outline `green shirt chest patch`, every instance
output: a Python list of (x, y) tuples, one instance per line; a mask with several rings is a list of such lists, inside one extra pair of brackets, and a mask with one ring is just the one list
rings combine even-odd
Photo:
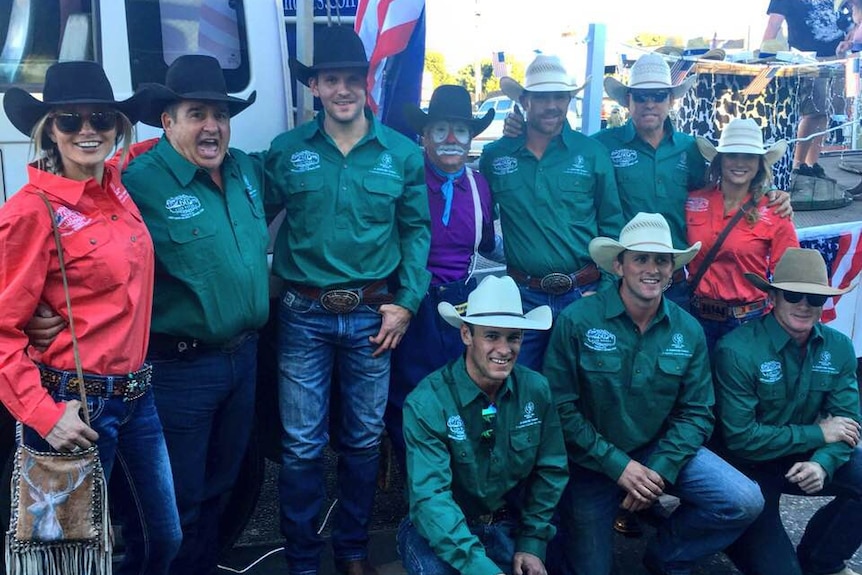
[(591, 176), (591, 170), (585, 159), (582, 155), (576, 155), (571, 165), (569, 165), (562, 173), (576, 175)]
[(493, 175), (500, 176), (512, 174), (518, 172), (518, 163), (517, 159), (511, 156), (502, 156), (504, 157), (495, 158), (492, 163), (491, 167)]
[(761, 363), (759, 371), (759, 381), (764, 384), (772, 385), (780, 381), (783, 377), (783, 372), (781, 362), (773, 360)]
[(301, 150), (290, 155), (291, 173), (303, 173), (321, 169), (320, 157), (318, 153), (310, 150)]
[(394, 166), (394, 161), (392, 156), (389, 152), (384, 152), (379, 157), (377, 162), (370, 170), (371, 174), (381, 175), (395, 178), (400, 180), (401, 176)]
[(634, 166), (638, 164), (638, 153), (636, 150), (627, 148), (620, 148), (610, 152), (611, 160), (614, 168), (622, 168)]
[(663, 350), (662, 355), (688, 358), (692, 357), (692, 352), (687, 343), (682, 333), (677, 332), (672, 335), (670, 345)]
[(165, 208), (169, 215), (166, 217), (170, 220), (185, 220), (193, 218), (203, 214), (204, 210), (200, 199), (195, 196), (187, 194), (181, 194), (168, 198), (165, 202)]
[(448, 434), (449, 439), (456, 441), (466, 441), (466, 434), (463, 420), (460, 415), (455, 415), (448, 418), (447, 422)]
[(812, 366), (812, 372), (833, 375), (839, 374), (839, 370), (832, 364), (832, 355), (829, 351), (823, 350)]
[(616, 341), (616, 336), (611, 332), (607, 330), (598, 328), (592, 328), (587, 330), (584, 345), (588, 348), (593, 350), (602, 352), (613, 351), (617, 350)]
[(524, 407), (522, 418), (516, 425), (516, 429), (521, 429), (541, 424), (541, 420), (535, 415), (535, 405), (532, 401), (528, 401)]

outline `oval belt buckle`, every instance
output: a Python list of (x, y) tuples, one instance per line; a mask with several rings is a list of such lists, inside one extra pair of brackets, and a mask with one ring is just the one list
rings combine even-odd
[(573, 289), (574, 285), (574, 282), (571, 276), (563, 273), (554, 272), (546, 275), (541, 279), (540, 286), (544, 292), (554, 295), (559, 295), (567, 292)]
[(329, 290), (321, 294), (319, 300), (322, 307), (331, 313), (338, 314), (349, 313), (355, 309), (361, 302), (360, 296), (356, 291), (341, 289)]

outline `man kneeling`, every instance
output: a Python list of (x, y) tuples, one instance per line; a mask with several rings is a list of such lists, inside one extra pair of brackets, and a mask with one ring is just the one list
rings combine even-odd
[(453, 305), (441, 301), (437, 310), (446, 322), (460, 330), (466, 354), (423, 379), (405, 402), (403, 411), (410, 510), (398, 533), (399, 551), (408, 574), (485, 574), (545, 575), (544, 557), (547, 544), (556, 531), (549, 522), (567, 481), (566, 454), (559, 421), (546, 378), (516, 363), (525, 329), (549, 330), (552, 320), (549, 306), (541, 306), (524, 315), (517, 285), (510, 277), (486, 277), (469, 296), (465, 314), (460, 316)]

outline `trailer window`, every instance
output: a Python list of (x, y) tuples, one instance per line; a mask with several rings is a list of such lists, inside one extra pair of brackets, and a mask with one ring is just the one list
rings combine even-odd
[(154, 82), (163, 83), (167, 67), (178, 57), (185, 54), (208, 54), (218, 59), (224, 72), (229, 92), (242, 92), (249, 84), (249, 74), (243, 5), (242, 0), (126, 0), (132, 83), (133, 89), (143, 82)]
[(77, 60), (93, 60), (94, 48), (92, 2), (88, 0), (0, 0), (0, 73), (0, 88), (4, 91), (13, 85), (36, 91), (41, 90), (48, 67), (58, 61)]

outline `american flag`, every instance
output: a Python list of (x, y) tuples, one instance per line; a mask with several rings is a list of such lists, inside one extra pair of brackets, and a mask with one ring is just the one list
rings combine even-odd
[(504, 52), (493, 52), (491, 60), (492, 62), (492, 66), (494, 77), (501, 78), (508, 75), (507, 65), (505, 60), (505, 56)]
[(778, 66), (767, 66), (766, 68), (762, 69), (754, 79), (750, 83), (747, 87), (740, 91), (740, 93), (749, 96), (756, 96), (761, 94), (778, 72), (779, 68)]
[(359, 0), (356, 14), (355, 29), (363, 42), (369, 62), (368, 83), (368, 104), (377, 115), (382, 105), (383, 83), (383, 73), (387, 58), (395, 55), (404, 50), (408, 43), (417, 21), (421, 15), (425, 4), (425, 0)]

